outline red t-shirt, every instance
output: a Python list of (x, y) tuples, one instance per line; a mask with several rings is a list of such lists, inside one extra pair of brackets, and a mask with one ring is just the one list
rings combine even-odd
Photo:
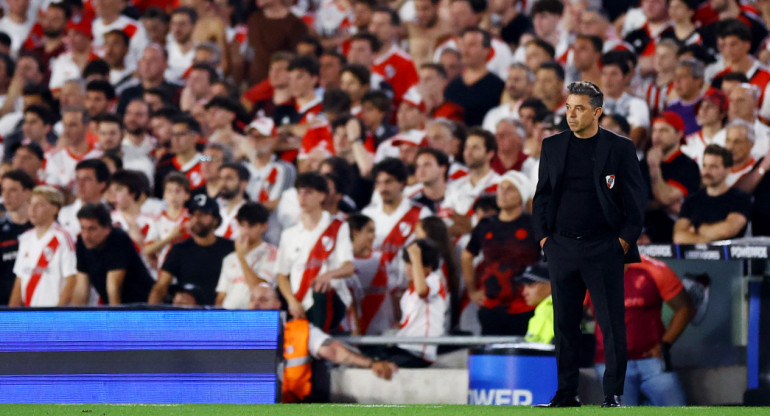
[[(625, 319), (628, 353), (628, 360), (635, 360), (642, 359), (645, 353), (661, 342), (665, 329), (661, 316), (663, 302), (670, 300), (683, 290), (683, 286), (676, 274), (665, 263), (642, 255), (642, 263), (631, 264), (624, 275), (625, 295)], [(596, 362), (604, 363), (604, 353), (603, 338), (600, 328), (596, 325)]]

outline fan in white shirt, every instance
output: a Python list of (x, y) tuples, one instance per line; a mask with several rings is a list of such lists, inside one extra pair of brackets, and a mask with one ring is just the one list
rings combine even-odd
[(110, 180), (110, 192), (114, 199), (115, 203), (115, 210), (111, 212), (112, 221), (115, 226), (126, 231), (133, 241), (139, 252), (143, 246), (151, 224), (155, 222), (156, 218), (141, 212), (141, 202), (143, 188), (146, 183), (141, 177), (144, 174), (138, 171), (126, 170), (121, 170), (114, 173)]
[(47, 184), (52, 186), (71, 191), (74, 185), (76, 165), (83, 160), (101, 157), (102, 152), (86, 141), (86, 133), (88, 118), (86, 108), (70, 107), (62, 110), (62, 117), (63, 131), (61, 136), (64, 146), (46, 155), (45, 171)]
[(80, 224), (77, 218), (77, 213), (84, 204), (91, 203), (98, 203), (103, 202), (102, 195), (106, 190), (110, 176), (108, 168), (102, 160), (98, 159), (87, 159), (78, 163), (75, 168), (75, 194), (77, 198), (74, 202), (60, 209), (58, 215), (58, 223), (70, 233), (74, 237), (80, 233)]
[(0, 30), (8, 35), (11, 39), (11, 44), (10, 51), (13, 56), (17, 56), (32, 27), (35, 22), (34, 15), (38, 12), (36, 8), (30, 8), (30, 0), (8, 0), (6, 9), (6, 14), (0, 21)]
[(164, 178), (163, 191), (163, 199), (167, 207), (150, 226), (145, 240), (145, 244), (142, 253), (151, 265), (156, 269), (164, 262), (170, 248), (173, 243), (189, 236), (185, 226), (190, 217), (185, 205), (190, 197), (190, 183), (186, 176), (179, 172), (171, 172)]
[(59, 210), (63, 204), (64, 196), (54, 188), (46, 186), (38, 186), (33, 190), (29, 208), (30, 220), (35, 227), (19, 236), (19, 250), (13, 271), (16, 277), (9, 304), (12, 307), (52, 307), (69, 305), (74, 291), (76, 273), (76, 258), (74, 241), (68, 232), (55, 222)]
[(222, 219), (222, 223), (215, 232), (217, 236), (234, 240), (238, 239), (239, 227), (236, 218), (238, 211), (246, 202), (245, 192), (249, 181), (249, 173), (247, 168), (240, 163), (230, 162), (221, 165), (218, 171), (220, 186), (218, 202)]
[(178, 81), (183, 79), (186, 72), (192, 65), (195, 52), (195, 43), (193, 39), (193, 33), (198, 17), (194, 9), (187, 7), (180, 7), (172, 11), (170, 18), (169, 31), (168, 39), (166, 44), (169, 58), (168, 61), (168, 66), (165, 72), (165, 78), (172, 81)]
[(126, 58), (126, 66), (131, 67), (136, 67), (144, 49), (149, 43), (149, 39), (143, 25), (137, 21), (120, 13), (124, 5), (121, 1), (115, 0), (108, 0), (94, 2), (95, 10), (98, 17), (92, 22), (92, 29), (94, 37), (93, 43), (96, 53), (100, 56), (104, 54), (104, 34), (113, 30), (119, 30), (124, 32), (130, 40), (129, 45), (129, 52)]

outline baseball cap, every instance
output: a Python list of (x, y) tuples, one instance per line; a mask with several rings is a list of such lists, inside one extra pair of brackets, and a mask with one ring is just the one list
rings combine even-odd
[(67, 24), (67, 30), (73, 30), (78, 32), (92, 39), (94, 39), (91, 26), (91, 22), (84, 19), (79, 20), (81, 21), (75, 22), (71, 20)]
[(551, 282), (550, 281), (548, 270), (546, 265), (542, 261), (527, 267), (524, 272), (515, 278), (515, 281), (522, 284), (541, 283)]
[(725, 113), (728, 111), (729, 101), (725, 93), (720, 89), (710, 87), (704, 94), (702, 98), (696, 103), (695, 108), (696, 114), (699, 110), (700, 105), (704, 100), (708, 100), (718, 105), (720, 112)]
[(203, 292), (201, 288), (197, 285), (193, 283), (186, 283), (184, 284), (174, 284), (169, 287), (169, 293), (172, 297), (179, 293), (187, 293), (191, 295), (195, 300), (198, 305), (203, 305)]
[(37, 143), (30, 140), (19, 142), (15, 144), (9, 149), (11, 155), (15, 155), (15, 154), (20, 148), (24, 148), (28, 150), (41, 160), (41, 161), (45, 159), (43, 150), (41, 146)]
[(664, 122), (670, 125), (675, 128), (675, 130), (682, 132), (685, 130), (685, 123), (680, 115), (672, 111), (665, 111), (658, 117), (653, 120), (653, 124), (660, 122)]
[(215, 216), (221, 220), (220, 209), (218, 204), (215, 199), (209, 197), (208, 195), (201, 193), (193, 196), (188, 202), (187, 207), (190, 214), (191, 215), (198, 211)]
[(404, 133), (400, 133), (393, 138), (392, 144), (395, 146), (399, 146), (403, 144), (411, 145), (421, 147), (427, 147), (429, 144), (425, 132), (420, 130), (411, 130)]
[(250, 130), (255, 129), (260, 135), (265, 136), (273, 136), (275, 133), (275, 123), (273, 119), (268, 117), (260, 116), (255, 119), (247, 126), (246, 130), (247, 134)]
[(403, 102), (417, 109), (422, 112), (426, 112), (426, 105), (421, 95), (417, 90), (416, 87), (412, 87), (402, 96), (402, 102)]

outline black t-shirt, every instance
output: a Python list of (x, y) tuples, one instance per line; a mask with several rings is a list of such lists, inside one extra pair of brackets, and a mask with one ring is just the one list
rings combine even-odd
[(466, 249), (475, 256), (482, 252), (485, 258), (478, 270), (478, 280), (487, 298), (484, 307), (493, 307), (506, 306), (508, 313), (519, 313), (533, 309), (525, 304), (521, 292), (521, 287), (514, 280), (526, 267), (538, 261), (540, 254), (540, 249), (533, 230), (531, 216), (524, 214), (512, 221), (502, 221), (497, 217), (488, 217), (481, 220), (471, 233), (471, 238)]
[(584, 235), (593, 234), (598, 234), (611, 229), (604, 216), (596, 187), (594, 173), (595, 156), (598, 133), (594, 136), (586, 139), (577, 138), (574, 134), (570, 134), (562, 186), (562, 190), (556, 217), (556, 227), (558, 231)]
[(106, 287), (107, 272), (118, 270), (125, 270), (125, 276), (121, 292), (121, 302), (125, 304), (146, 302), (154, 281), (136, 249), (133, 242), (125, 231), (114, 227), (100, 248), (86, 249), (81, 236), (78, 237), (76, 245), (77, 265), (78, 271), (88, 275), (90, 283), (98, 293), (104, 303), (108, 302), (108, 295)]
[(532, 29), (532, 23), (530, 18), (521, 12), (506, 25), (501, 28), (500, 35), (503, 41), (504, 41), (510, 45), (518, 45), (522, 35), (531, 31)]
[[(686, 198), (680, 212), (680, 218), (688, 218), (696, 229), (703, 224), (712, 224), (725, 220), (730, 213), (738, 213), (745, 216), (749, 220), (751, 212), (751, 203), (750, 196), (738, 189), (732, 188), (720, 196), (714, 197), (709, 196), (704, 188)], [(741, 237), (745, 232), (745, 226), (737, 235), (732, 237)]]
[[(700, 189), (700, 171), (696, 162), (679, 151), (674, 156), (661, 162), (661, 170), (663, 181), (679, 189), (683, 194), (685, 198)], [(674, 220), (670, 217), (665, 209), (648, 210), (645, 214), (645, 233), (653, 243), (670, 243), (672, 239)], [(643, 179), (647, 185), (647, 196), (649, 200), (654, 199), (650, 175), (649, 166), (645, 157), (640, 163)]]
[(0, 218), (0, 252), (2, 255), (2, 259), (0, 263), (0, 305), (7, 305), (9, 301), (10, 297), (16, 277), (13, 272), (13, 268), (19, 247), (18, 236), (32, 227), (30, 222), (23, 224), (17, 224), (11, 221), (7, 215)]
[[(770, 236), (770, 174), (766, 174), (757, 185), (753, 193), (754, 202), (753, 203), (751, 216), (752, 228), (752, 232), (754, 236)], [(754, 167), (755, 171), (762, 162), (762, 158)]]
[(191, 283), (200, 287), (202, 293), (204, 305), (214, 305), (216, 297), (216, 287), (220, 275), (223, 259), (234, 250), (234, 241), (218, 237), (215, 243), (209, 246), (200, 246), (191, 238), (172, 246), (161, 269), (166, 271), (176, 278), (179, 284)]
[(465, 84), (461, 76), (454, 78), (447, 86), (445, 90), (445, 99), (463, 107), (464, 111), (464, 119), (467, 126), (471, 127), (481, 125), (484, 117), (489, 110), (499, 105), (501, 95), (505, 84), (499, 77), (492, 73), (488, 73), (478, 81), (470, 86)]
[(444, 198), (437, 200), (433, 200), (427, 197), (422, 191), (417, 194), (409, 198), (416, 203), (424, 206), (429, 209), (432, 213), (437, 215), (441, 206), (442, 201), (443, 202)]

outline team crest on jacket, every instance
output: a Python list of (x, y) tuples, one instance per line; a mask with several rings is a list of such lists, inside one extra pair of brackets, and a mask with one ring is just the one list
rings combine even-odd
[(614, 187), (615, 181), (615, 175), (608, 175), (604, 178), (606, 179), (606, 184), (609, 189), (611, 189)]

